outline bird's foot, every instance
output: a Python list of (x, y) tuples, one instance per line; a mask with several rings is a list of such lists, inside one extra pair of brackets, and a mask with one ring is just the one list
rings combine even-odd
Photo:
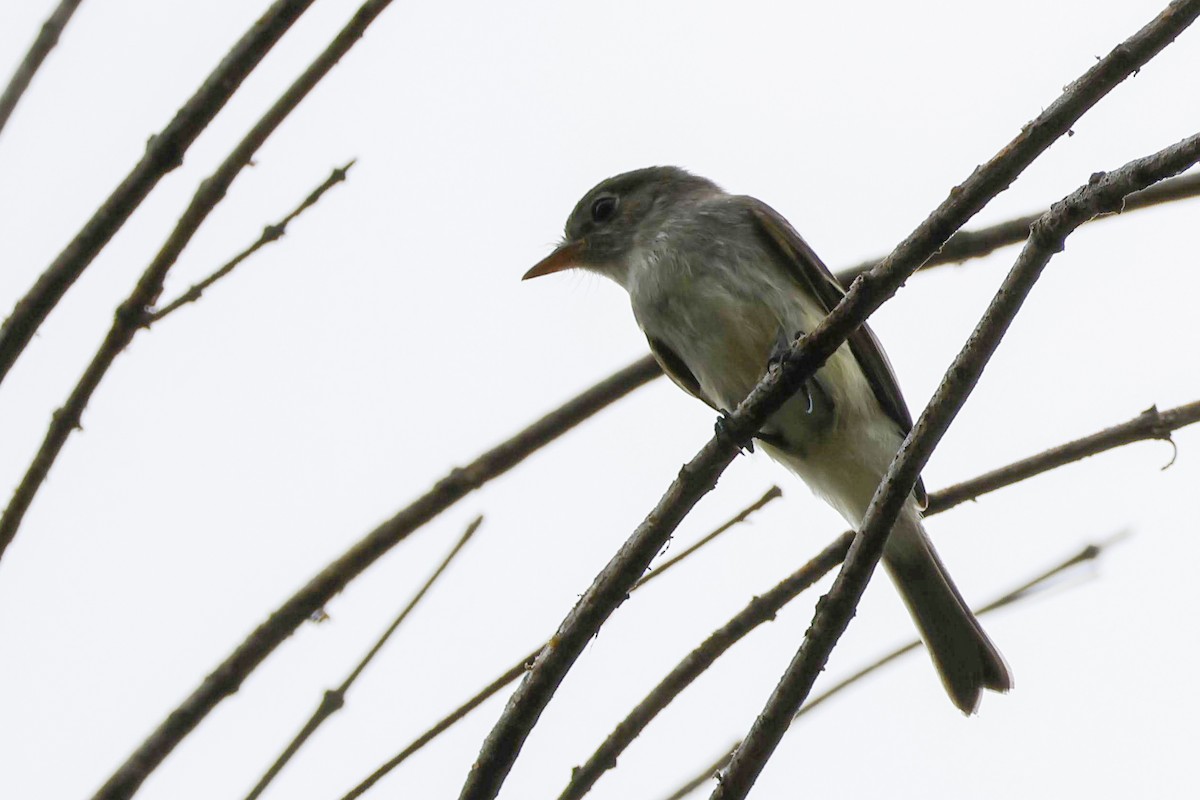
[(804, 383), (802, 390), (806, 399), (806, 413), (811, 415), (817, 412), (828, 413), (832, 411), (834, 407), (833, 400), (818, 377), (814, 376)]
[(804, 335), (804, 331), (798, 331), (792, 341), (787, 338), (782, 329), (777, 330), (776, 340), (768, 356), (768, 368), (779, 366), (785, 359), (790, 350), (791, 345), (793, 340), (797, 339)]
[(719, 415), (714, 425), (715, 432), (718, 437), (726, 440), (736, 445), (740, 451), (752, 453), (754, 452), (753, 440), (748, 441), (743, 445), (738, 442), (730, 430), (729, 423), (730, 412), (725, 408), (718, 409)]
[[(817, 409), (818, 405), (831, 406), (830, 397), (815, 377), (804, 382), (799, 390), (805, 398), (805, 414), (812, 415)], [(776, 341), (768, 357), (768, 371), (782, 364), (790, 351), (792, 343), (806, 335), (805, 331), (797, 330), (790, 341), (780, 329), (777, 333)]]

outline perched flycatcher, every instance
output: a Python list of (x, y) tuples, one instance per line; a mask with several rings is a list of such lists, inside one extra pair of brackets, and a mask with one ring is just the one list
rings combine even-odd
[[(844, 290), (814, 252), (781, 215), (753, 197), (729, 195), (710, 181), (674, 167), (650, 167), (603, 180), (579, 201), (566, 223), (564, 243), (524, 275), (530, 278), (579, 267), (610, 278), (628, 291), (635, 317), (663, 371), (679, 386), (716, 410), (733, 409), (746, 397), (795, 336), (813, 329), (843, 296)], [(876, 337), (865, 324), (856, 330), (803, 388), (770, 417), (756, 437), (769, 456), (789, 467), (857, 529), (876, 489), (913, 422), (890, 365)], [(956, 589), (920, 522), (927, 494), (919, 481), (889, 536), (882, 559), (912, 615), (954, 704), (966, 714), (976, 711), (983, 688), (1004, 692), (1013, 685), (1006, 664)]]

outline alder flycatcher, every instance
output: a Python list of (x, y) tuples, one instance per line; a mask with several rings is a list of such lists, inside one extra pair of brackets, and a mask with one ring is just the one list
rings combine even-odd
[[(674, 167), (650, 167), (601, 181), (579, 201), (566, 223), (564, 243), (524, 275), (526, 279), (578, 267), (603, 275), (628, 290), (634, 315), (663, 371), (679, 386), (717, 411), (736, 408), (762, 378), (771, 360), (783, 354), (793, 338), (813, 329), (843, 296), (844, 290), (814, 252), (782, 216), (754, 197), (729, 195), (710, 181)], [(886, 355), (866, 324), (857, 329), (803, 388), (770, 417), (756, 437), (769, 456), (789, 467), (857, 529), (880, 481), (913, 423)], [(886, 543), (883, 561), (913, 617), (953, 703), (967, 715), (976, 711), (983, 688), (1004, 692), (1013, 684), (1006, 665), (957, 590), (920, 523), (927, 493), (919, 480)]]

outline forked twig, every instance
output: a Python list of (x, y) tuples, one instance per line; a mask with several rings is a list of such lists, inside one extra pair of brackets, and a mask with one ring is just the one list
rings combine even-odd
[[(266, 140), (362, 36), (366, 29), (392, 0), (368, 0), (325, 48), (265, 112), (226, 157), (211, 176), (201, 182), (188, 206), (128, 297), (118, 307), (109, 331), (62, 407), (54, 412), (43, 442), (0, 518), (0, 559), (14, 537), (29, 506), (72, 432), (80, 427), (83, 411), (114, 361), (146, 323), (148, 311), (157, 301), (168, 273), (207, 217), (225, 196), (232, 183)], [(0, 359), (3, 359), (4, 333), (0, 329)]]
[(0, 384), (38, 328), (66, 292), (162, 178), (181, 164), (186, 151), (222, 108), (240, 85), (297, 19), (307, 10), (314, 0), (276, 0), (234, 46), (165, 128), (149, 140), (143, 157), (19, 301), (0, 328)]
[(303, 201), (278, 222), (266, 226), (256, 241), (247, 247), (207, 277), (190, 287), (174, 300), (152, 311), (147, 312), (145, 327), (152, 325), (184, 305), (197, 301), (209, 287), (228, 275), (244, 261), (263, 247), (283, 237), (286, 233), (288, 225), (310, 207), (314, 206), (329, 189), (346, 180), (348, 172), (356, 160), (352, 160), (345, 165), (334, 169), (328, 178), (311, 192)]

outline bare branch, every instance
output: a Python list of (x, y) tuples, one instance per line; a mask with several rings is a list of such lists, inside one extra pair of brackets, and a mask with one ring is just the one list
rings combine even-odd
[(248, 75), (314, 0), (276, 0), (263, 16), (249, 29), (162, 131), (150, 139), (143, 157), (13, 309), (11, 314), (0, 327), (0, 384), (40, 325), (70, 287), (165, 174), (179, 167), (188, 148), (222, 108)]
[[(1062, 573), (1078, 565), (1098, 558), (1107, 547), (1114, 543), (1114, 538), (1106, 541), (1087, 545), (1080, 551), (987, 604), (976, 609), (975, 615), (984, 615), (1030, 596), (1032, 592)], [(923, 645), (918, 638), (893, 651), (854, 673), (813, 698), (798, 711), (793, 718), (793, 722), (829, 698)], [(730, 747), (720, 758), (694, 773), (693, 777), (671, 794), (666, 800), (681, 800), (715, 776), (726, 764), (740, 745), (740, 741)]]
[(604, 772), (616, 766), (618, 756), (660, 711), (732, 646), (758, 626), (773, 619), (781, 608), (841, 563), (853, 538), (853, 532), (846, 532), (798, 570), (767, 592), (754, 597), (746, 607), (713, 633), (674, 667), (621, 722), (585, 764), (573, 770), (569, 784), (559, 796), (559, 800), (576, 799), (584, 796)]
[[(493, 681), (407, 746), (399, 753), (380, 767), (341, 799), (352, 800), (359, 797), (404, 761), (489, 698), (522, 675), (544, 646), (543, 642), (513, 665), (502, 675)], [(773, 486), (762, 497), (651, 573), (644, 576), (630, 591), (635, 591), (678, 564), (770, 502), (781, 496), (780, 490)]]
[(931, 498), (926, 514), (938, 513), (996, 489), (1058, 467), (1128, 443), (1153, 439), (1171, 442), (1171, 432), (1200, 420), (1200, 401), (1159, 412), (1155, 405), (1129, 421), (1062, 445), (945, 489)]
[[(628, 715), (583, 766), (574, 771), (570, 783), (559, 798), (582, 797), (603, 773), (614, 766), (618, 757), (652, 720), (659, 713), (735, 643), (759, 625), (772, 620), (785, 605), (843, 560), (854, 535), (854, 531), (846, 531), (803, 567), (769, 591), (757, 597), (681, 661)], [(1200, 400), (1162, 412), (1153, 408), (1126, 422), (1048, 450), (977, 477), (951, 486), (930, 495), (926, 516), (936, 515), (967, 501), (1087, 457), (1134, 442), (1153, 439), (1169, 441), (1171, 432), (1200, 421)], [(732, 754), (732, 748), (671, 798), (676, 800), (708, 780), (715, 770), (724, 766)], [(814, 699), (801, 712), (816, 703)]]
[(38, 35), (22, 62), (17, 68), (0, 98), (0, 133), (2, 131), (40, 66), (51, 50), (57, 45), (60, 35), (82, 0), (62, 0), (42, 26)]
[(772, 486), (756, 501), (745, 508), (732, 518), (673, 557), (654, 568), (639, 579), (633, 588), (638, 589), (658, 577), (733, 527), (744, 521), (752, 514), (774, 500), (782, 497), (782, 491), (776, 486)]
[(467, 527), (456, 543), (437, 568), (337, 689), (326, 691), (317, 709), (247, 796), (245, 800), (256, 800), (316, 730), (330, 717), (344, 706), (346, 695), (358, 677), (425, 595), (482, 524), (483, 516), (477, 516)]
[(236, 692), (246, 677), (315, 612), (397, 543), (471, 492), (520, 463), (525, 458), (609, 404), (649, 381), (660, 372), (648, 355), (587, 390), (465, 466), (453, 470), (426, 493), (371, 532), (314, 577), (255, 630), (169, 715), (96, 794), (96, 800), (130, 797), (146, 776), (172, 751), (219, 702)]
[[(1087, 545), (1073, 555), (974, 610), (976, 616), (982, 616), (1032, 596), (1034, 592), (1059, 575), (1081, 564), (1096, 560), (1105, 549), (1124, 537), (1118, 536)], [(809, 700), (793, 717), (793, 722), (838, 693), (910, 652), (923, 646), (921, 639), (914, 639), (855, 672)]]
[[(1030, 228), (1046, 211), (1035, 213), (984, 228), (957, 231), (944, 246), (920, 267), (922, 271), (936, 266), (967, 261), (985, 256), (1003, 247), (1023, 242), (1028, 238)], [(1200, 173), (1170, 179), (1128, 196), (1120, 211), (1096, 216), (1090, 222), (1183, 199), (1200, 197)], [(882, 259), (872, 259), (836, 273), (839, 281), (846, 285), (859, 275), (875, 267)]]
[[(224, 197), (230, 185), (266, 140), (351, 47), (360, 40), (366, 29), (392, 0), (368, 0), (327, 46), (251, 128), (210, 177), (201, 182), (189, 205), (131, 293), (118, 308), (110, 330), (79, 381), (62, 407), (55, 412), (44, 440), (0, 520), (0, 559), (15, 535), (29, 506), (72, 431), (80, 427), (81, 416), (92, 395), (118, 355), (128, 346), (140, 328), (147, 324), (147, 310), (155, 304), (162, 290), (166, 275), (209, 214)], [(0, 359), (3, 355), (3, 335), (0, 331)]]
[(1007, 187), (1031, 162), (1109, 91), (1166, 46), (1200, 14), (1200, 0), (1176, 1), (1161, 15), (1091, 68), (986, 164), (977, 168), (880, 266), (856, 280), (838, 306), (811, 333), (800, 339), (733, 413), (723, 419), (722, 433), (709, 441), (681, 472), (659, 503), (606, 566), (560, 626), (550, 645), (544, 649), (487, 737), (461, 791), (460, 800), (491, 800), (498, 793), (531, 729), (584, 646), (627, 595), (628, 590), (692, 506), (715, 485), (717, 478), (770, 414), (787, 401), (867, 316), (899, 289), (904, 280), (990, 199)]
[(295, 208), (278, 222), (265, 227), (257, 240), (201, 281), (193, 285), (174, 300), (160, 308), (147, 313), (145, 327), (150, 326), (184, 305), (199, 300), (205, 290), (229, 274), (244, 261), (264, 246), (283, 237), (290, 222), (319, 201), (326, 191), (341, 182), (346, 180), (349, 169), (356, 163), (352, 160), (344, 166), (334, 169), (328, 178), (316, 188)]
[(822, 670), (834, 646), (847, 627), (885, 546), (886, 538), (928, 458), (973, 389), (987, 363), (1049, 260), (1063, 249), (1066, 237), (1086, 219), (1119, 209), (1125, 195), (1184, 170), (1200, 159), (1200, 133), (1153, 155), (1130, 162), (1112, 174), (1095, 173), (1088, 183), (1056, 205), (1033, 226), (1028, 242), (985, 313), (906, 438), (874, 496), (840, 572), (819, 608), (802, 644), (712, 794), (713, 800), (739, 800), (744, 799)]
[(462, 705), (453, 711), (416, 739), (343, 796), (340, 800), (355, 800), (360, 797), (394, 769), (446, 730), (465, 717), (473, 710), (522, 675), (529, 667), (544, 645), (538, 647)]

